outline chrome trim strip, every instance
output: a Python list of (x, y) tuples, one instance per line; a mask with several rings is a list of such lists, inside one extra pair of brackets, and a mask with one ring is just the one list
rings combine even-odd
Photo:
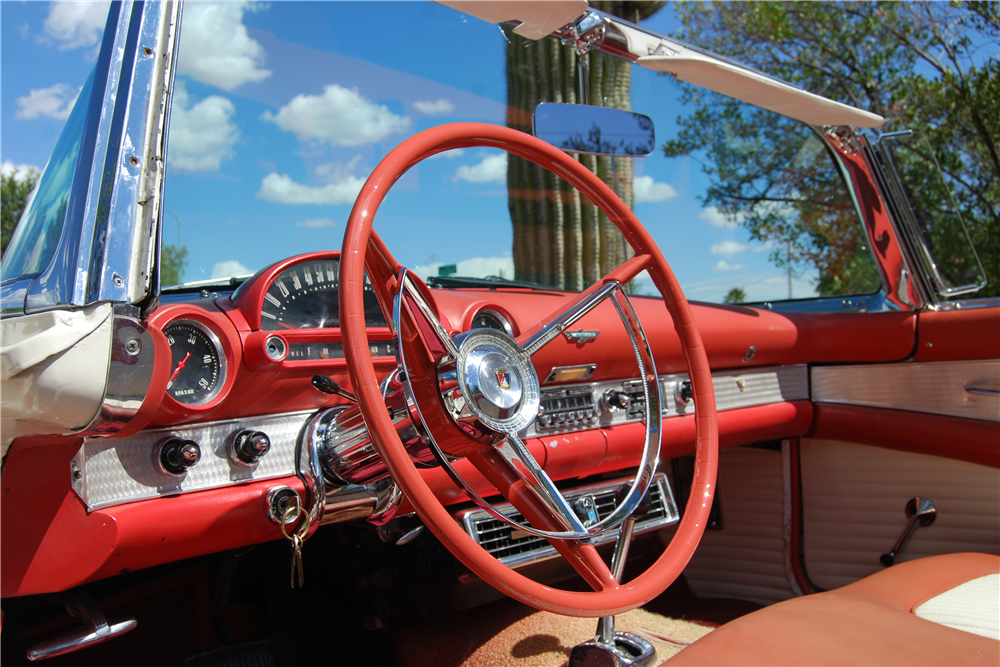
[(990, 392), (1000, 388), (1000, 360), (879, 364), (859, 366), (813, 367), (811, 380), (813, 400), (821, 402), (885, 408), (1000, 422), (1000, 393), (974, 393), (967, 391), (966, 386)]
[[(313, 412), (305, 412), (205, 423), (184, 427), (149, 430), (122, 439), (87, 438), (71, 467), (72, 483), (73, 489), (88, 506), (93, 509), (145, 499), (177, 494), (269, 478), (294, 475), (298, 472), (296, 456), (298, 442)], [(192, 440), (201, 445), (202, 459), (181, 478), (169, 478), (157, 472), (154, 454), (157, 443), (169, 436)], [(233, 465), (228, 456), (227, 442), (232, 433), (242, 429), (263, 430), (271, 440), (271, 450), (259, 463), (250, 467)]]

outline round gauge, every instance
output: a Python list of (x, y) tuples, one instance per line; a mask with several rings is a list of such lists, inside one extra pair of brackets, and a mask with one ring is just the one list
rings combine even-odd
[(209, 402), (216, 396), (224, 383), (225, 375), (225, 358), (218, 339), (214, 333), (201, 323), (190, 320), (178, 320), (169, 324), (163, 331), (168, 341), (172, 356), (171, 365), (171, 373), (167, 385), (167, 394), (182, 404), (195, 406)]
[[(334, 328), (339, 327), (339, 262), (335, 258), (302, 262), (287, 269), (275, 278), (265, 294), (261, 308), (261, 330), (274, 331), (285, 329), (311, 329)], [(386, 327), (387, 323), (374, 293), (366, 279), (365, 286), (365, 319), (368, 326)]]
[(513, 338), (513, 332), (510, 323), (501, 315), (495, 311), (488, 309), (483, 309), (476, 313), (471, 322), (471, 329), (494, 329), (503, 331)]

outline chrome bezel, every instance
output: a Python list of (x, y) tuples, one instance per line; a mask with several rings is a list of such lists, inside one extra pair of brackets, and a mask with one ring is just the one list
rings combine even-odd
[(501, 323), (503, 331), (512, 338), (516, 337), (511, 324), (506, 317), (497, 311), (491, 308), (483, 308), (478, 310), (477, 310), (472, 319), (475, 320), (475, 318), (482, 314), (487, 314), (493, 316)]
[(198, 407), (208, 404), (217, 398), (226, 382), (227, 378), (227, 358), (219, 337), (206, 325), (196, 320), (184, 319), (170, 321), (162, 330), (165, 336), (170, 328), (176, 325), (190, 325), (205, 334), (215, 350), (219, 360), (219, 378), (214, 388), (204, 399), (191, 403), (185, 403), (178, 400), (167, 392), (167, 396), (172, 400), (181, 405), (191, 407)]

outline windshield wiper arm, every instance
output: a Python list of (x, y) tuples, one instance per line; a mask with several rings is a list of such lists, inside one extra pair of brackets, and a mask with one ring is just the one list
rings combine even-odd
[(489, 276), (484, 278), (455, 276), (430, 276), (426, 280), (429, 286), (442, 288), (457, 287), (474, 287), (495, 289), (499, 287), (512, 288), (523, 288), (537, 290), (554, 290), (552, 286), (526, 281), (512, 280), (497, 276)]

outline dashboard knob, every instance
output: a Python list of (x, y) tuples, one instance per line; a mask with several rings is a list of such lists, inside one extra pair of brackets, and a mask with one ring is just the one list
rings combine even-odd
[(630, 398), (625, 392), (613, 390), (609, 390), (605, 395), (605, 399), (608, 406), (613, 409), (627, 409), (630, 403)]
[(157, 458), (161, 471), (170, 476), (178, 477), (183, 475), (200, 460), (201, 453), (199, 445), (194, 441), (177, 438), (168, 438), (160, 444)]
[(235, 462), (245, 465), (253, 465), (260, 461), (270, 448), (270, 442), (268, 436), (263, 432), (246, 429), (235, 433), (231, 441), (230, 456)]

